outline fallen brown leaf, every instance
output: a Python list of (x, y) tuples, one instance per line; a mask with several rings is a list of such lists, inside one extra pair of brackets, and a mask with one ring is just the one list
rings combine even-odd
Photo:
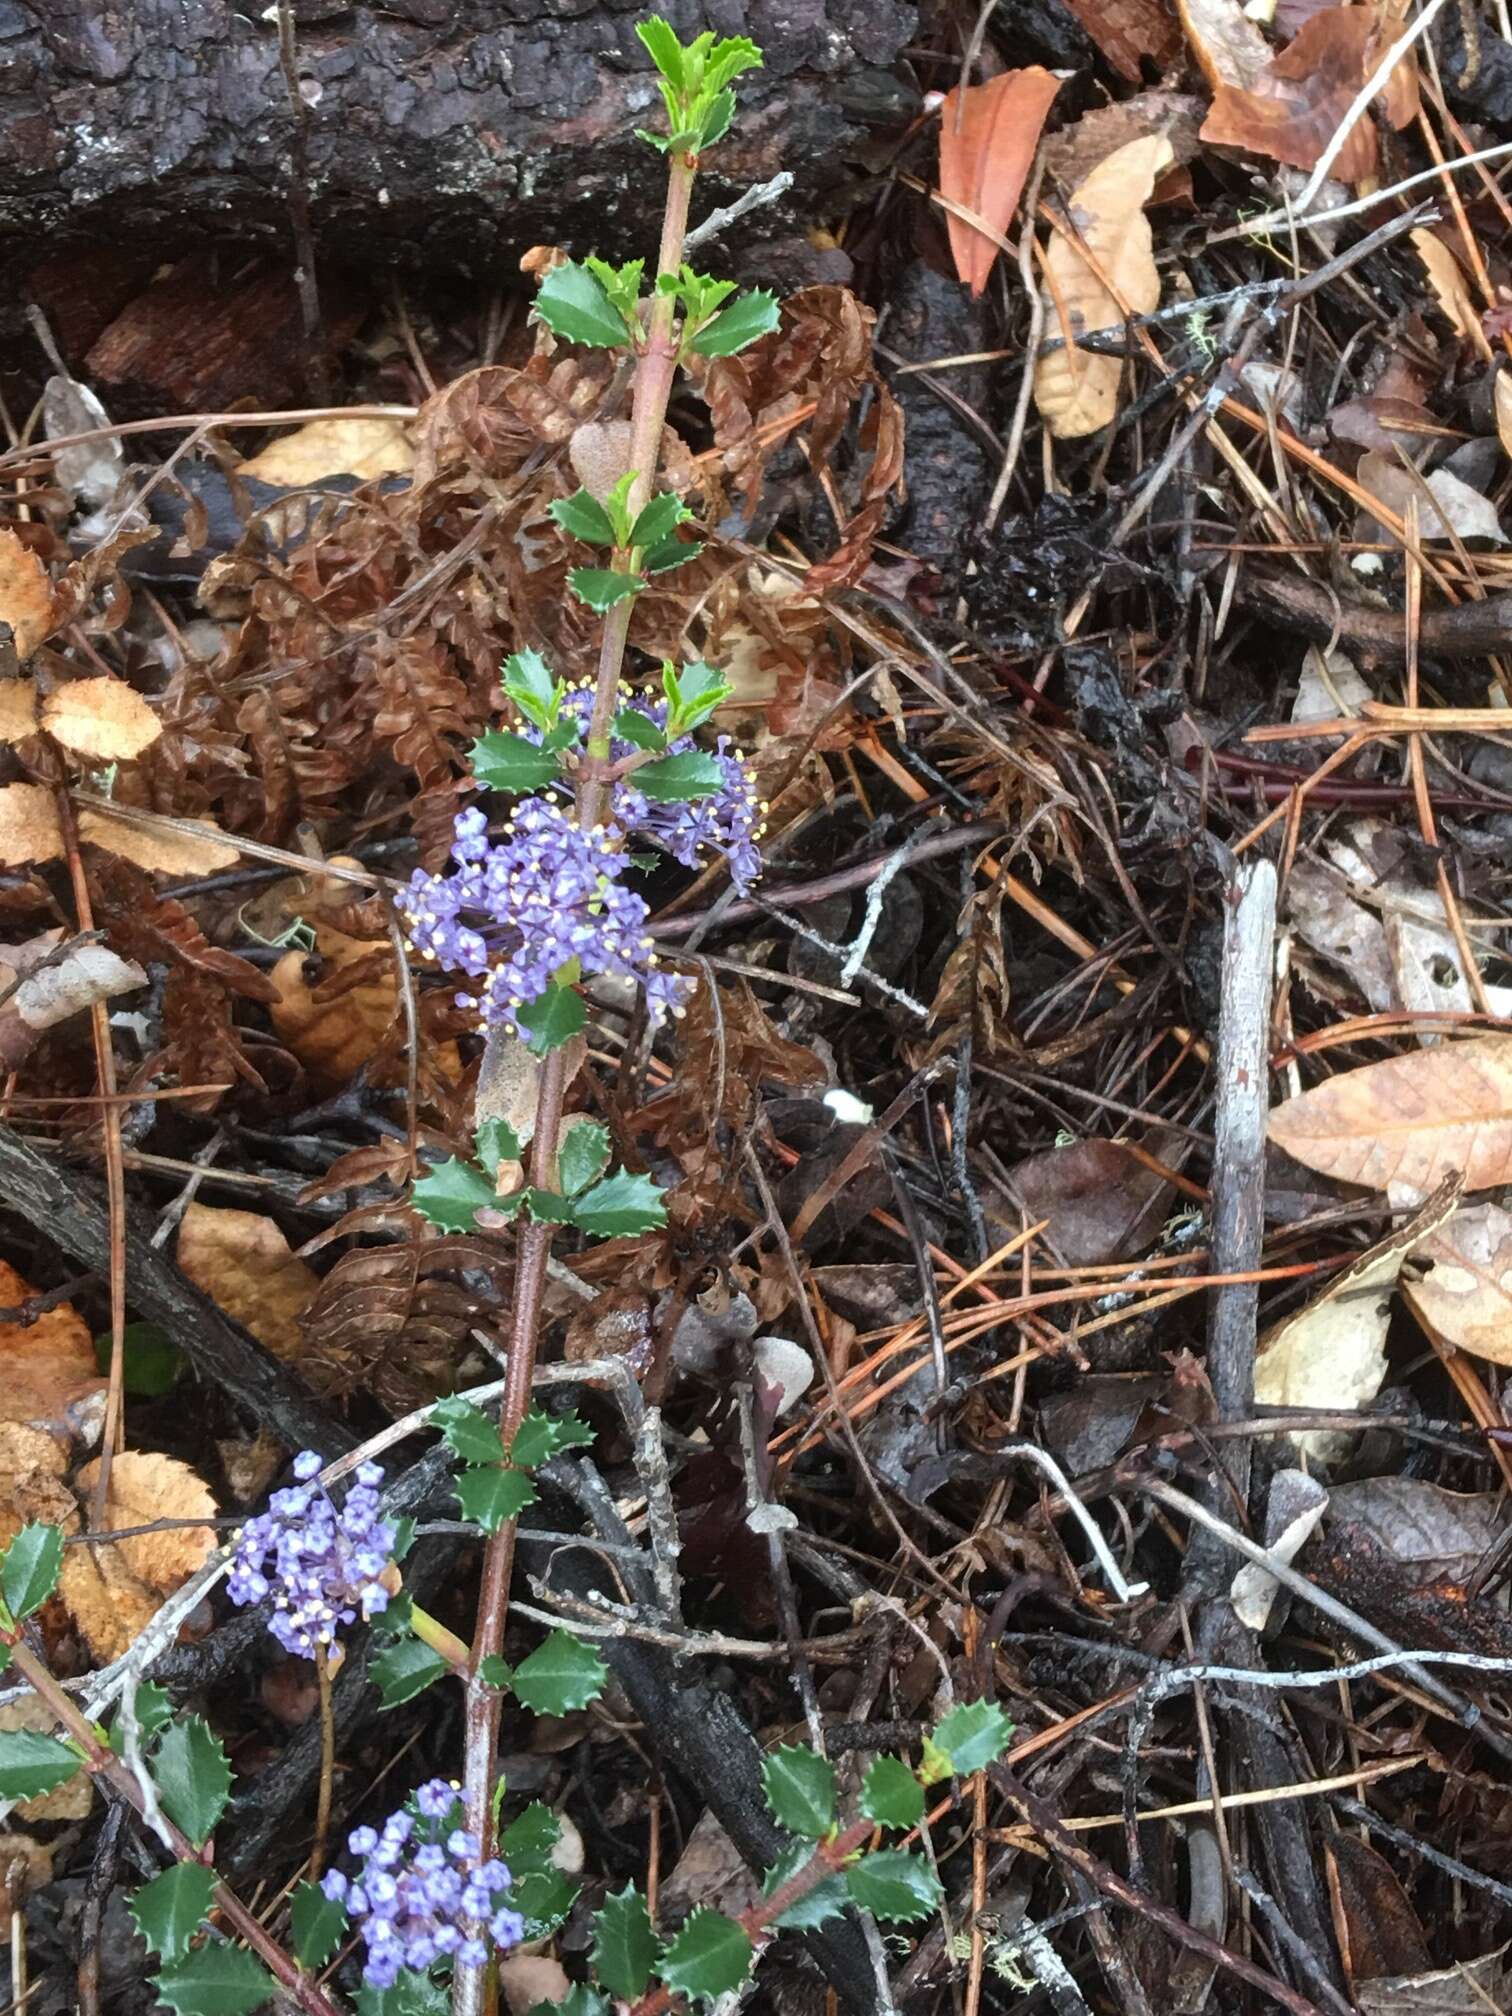
[(1420, 538), (1431, 541), (1446, 540), (1453, 535), (1463, 538), (1484, 538), (1499, 544), (1507, 543), (1493, 502), (1447, 469), (1436, 470), (1420, 479), (1385, 455), (1372, 451), (1362, 457), (1356, 473), (1360, 486), (1399, 518), (1405, 518), (1412, 502), (1418, 505)]
[[(1039, 66), (1004, 72), (985, 83), (949, 91), (940, 112), (939, 173), (941, 195), (982, 218), (1000, 238), (1006, 233), (1031, 166), (1043, 123), (1059, 87), (1059, 80)], [(969, 285), (974, 298), (982, 293), (999, 250), (994, 240), (953, 212), (946, 211), (946, 226), (958, 277)]]
[(1254, 22), (1249, 18), (1239, 0), (1178, 0), (1178, 11), (1191, 49), (1210, 86), (1216, 91), (1225, 87), (1246, 90), (1254, 89), (1268, 69), (1272, 56), (1271, 47)]
[(276, 440), (238, 466), (237, 475), (255, 477), (268, 484), (292, 489), (317, 482), (326, 477), (344, 474), (368, 481), (393, 473), (408, 473), (414, 466), (414, 451), (402, 423), (395, 419), (335, 416), (313, 421)]
[(1070, 440), (1096, 432), (1114, 419), (1124, 367), (1121, 358), (1079, 351), (1073, 338), (1123, 326), (1126, 312), (1149, 313), (1159, 304), (1160, 282), (1153, 255), (1151, 228), (1143, 212), (1160, 171), (1173, 159), (1169, 141), (1159, 134), (1132, 141), (1108, 157), (1081, 183), (1070, 200), (1071, 221), (1104, 277), (1099, 279), (1072, 238), (1056, 232), (1043, 258), (1047, 335), (1067, 337), (1065, 346), (1042, 357), (1035, 368), (1034, 397), (1052, 435)]
[[(212, 1526), (197, 1524), (116, 1541), (65, 1548), (60, 1591), (97, 1659), (105, 1662), (120, 1656), (146, 1626), (164, 1601), (203, 1565), (216, 1544)], [(112, 1458), (102, 1533), (161, 1521), (213, 1519), (218, 1507), (203, 1481), (186, 1465), (165, 1455), (125, 1451)], [(87, 1509), (98, 1477), (98, 1461), (85, 1465), (75, 1481)]]
[[(89, 1430), (99, 1431), (99, 1401), (103, 1389), (90, 1330), (69, 1304), (60, 1304), (28, 1324), (0, 1323), (0, 1423), (26, 1424), (44, 1430), (49, 1437), (64, 1443), (93, 1440)], [(8, 1263), (0, 1261), (0, 1307), (11, 1308), (26, 1303), (36, 1292)], [(0, 1454), (0, 1478), (5, 1474)]]
[(1406, 1289), (1408, 1303), (1445, 1343), (1500, 1364), (1512, 1364), (1512, 1214), (1493, 1202), (1462, 1208), (1425, 1246), (1420, 1257), (1432, 1265)]
[[(207, 831), (192, 835), (169, 828), (141, 826), (86, 806), (79, 809), (79, 837), (151, 871), (185, 877), (213, 874), (235, 866), (241, 859), (240, 849), (228, 838), (220, 838), (213, 822), (206, 820), (195, 822)], [(28, 787), (11, 786), (12, 791)]]
[(0, 741), (13, 744), (38, 732), (37, 689), (31, 679), (0, 679)]
[[(1289, 45), (1272, 59), (1265, 72), (1247, 88), (1220, 83), (1201, 136), (1211, 144), (1233, 146), (1305, 170), (1315, 167), (1362, 88), (1376, 58), (1377, 25), (1372, 8), (1336, 6), (1313, 16)], [(1367, 117), (1357, 121), (1336, 158), (1333, 172), (1339, 181), (1358, 182), (1375, 173), (1379, 146), (1373, 122)]]
[(298, 1319), (319, 1288), (319, 1279), (308, 1265), (293, 1254), (281, 1229), (271, 1218), (251, 1211), (213, 1208), (194, 1202), (185, 1211), (175, 1248), (178, 1264), (187, 1277), (279, 1358), (292, 1361), (302, 1355), (304, 1345)]
[(1423, 263), (1429, 283), (1442, 311), (1459, 334), (1473, 341), (1485, 341), (1478, 313), (1470, 295), (1465, 274), (1454, 254), (1435, 233), (1426, 228), (1418, 228), (1408, 234)]
[(17, 657), (24, 662), (53, 629), (55, 602), (54, 588), (42, 562), (9, 527), (0, 527), (0, 623), (9, 624), (14, 634)]
[(1164, 72), (1180, 52), (1181, 34), (1161, 0), (1065, 0), (1065, 5), (1111, 65), (1129, 82), (1141, 81), (1143, 60), (1148, 60)]
[(14, 783), (0, 787), (0, 867), (17, 867), (30, 863), (41, 863), (62, 857), (63, 846), (55, 799), (48, 787), (31, 783)]
[(1404, 1054), (1339, 1075), (1283, 1104), (1270, 1115), (1271, 1139), (1298, 1162), (1337, 1179), (1381, 1191), (1394, 1184), (1424, 1196), (1449, 1174), (1460, 1172), (1468, 1192), (1512, 1182), (1512, 1037), (1487, 1037)]
[(74, 754), (98, 761), (110, 762), (134, 759), (162, 734), (162, 722), (142, 696), (121, 679), (104, 675), (70, 682), (51, 693), (41, 705), (41, 726)]

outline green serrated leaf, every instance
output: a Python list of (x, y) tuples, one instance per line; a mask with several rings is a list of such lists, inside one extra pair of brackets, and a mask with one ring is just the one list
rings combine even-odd
[[(478, 1676), (484, 1685), (496, 1691), (502, 1691), (509, 1686), (512, 1678), (512, 1669), (501, 1655), (494, 1654), (486, 1656), (478, 1668)], [(502, 1790), (502, 1778), (499, 1782)]]
[(664, 18), (653, 15), (636, 23), (635, 30), (660, 74), (677, 90), (681, 91), (684, 87), (683, 49), (677, 34)]
[(509, 1893), (509, 1906), (525, 1919), (525, 1940), (529, 1941), (546, 1937), (564, 1921), (578, 1894), (579, 1884), (554, 1868), (528, 1872), (513, 1885)]
[(576, 1446), (591, 1446), (595, 1438), (593, 1431), (573, 1412), (551, 1416), (533, 1405), (523, 1420), (511, 1447), (511, 1461), (521, 1468), (534, 1469), (565, 1448)]
[(617, 267), (597, 257), (588, 256), (583, 263), (602, 285), (612, 304), (620, 313), (631, 333), (638, 333), (635, 320), (645, 263), (643, 257), (628, 261)]
[(628, 1236), (663, 1227), (666, 1222), (665, 1193), (649, 1175), (633, 1173), (622, 1169), (595, 1185), (574, 1201), (573, 1222), (582, 1230), (597, 1238)]
[(573, 537), (586, 543), (609, 546), (615, 543), (614, 528), (604, 507), (586, 488), (581, 488), (570, 497), (554, 501), (549, 507), (549, 513), (561, 527)]
[(295, 1956), (305, 1969), (317, 1969), (325, 1965), (337, 1950), (348, 1921), (347, 1907), (341, 1902), (328, 1898), (317, 1883), (301, 1882), (293, 1893), (290, 1912), (291, 1942)]
[(982, 1769), (1002, 1756), (1008, 1747), (1014, 1726), (995, 1703), (980, 1700), (958, 1705), (940, 1721), (932, 1733), (933, 1742), (949, 1757), (956, 1773), (966, 1775)]
[(635, 787), (654, 802), (674, 802), (692, 800), (711, 795), (723, 789), (725, 781), (724, 773), (717, 757), (697, 750), (668, 756), (640, 768), (634, 774)]
[(502, 681), (505, 694), (533, 725), (545, 732), (555, 726), (563, 690), (538, 652), (528, 649), (507, 657), (503, 668)]
[(400, 1973), (392, 1987), (385, 1989), (360, 1987), (354, 1991), (352, 1999), (359, 2016), (449, 2016), (451, 1997), (449, 1985), (411, 1969)]
[(876, 1759), (864, 1776), (861, 1798), (862, 1813), (882, 1825), (902, 1829), (916, 1827), (925, 1815), (925, 1793), (912, 1769), (898, 1757), (883, 1756)]
[(763, 55), (759, 46), (745, 35), (723, 38), (715, 43), (706, 60), (701, 81), (704, 92), (717, 91), (732, 83), (735, 78), (749, 70), (763, 67)]
[(788, 1745), (769, 1754), (762, 1764), (762, 1782), (767, 1804), (778, 1821), (792, 1832), (809, 1839), (822, 1838), (834, 1824), (836, 1811), (836, 1780), (832, 1765), (806, 1745)]
[(541, 1801), (532, 1801), (500, 1835), (499, 1852), (516, 1881), (528, 1871), (548, 1869), (562, 1833), (561, 1823), (555, 1813)]
[(63, 1534), (60, 1527), (33, 1521), (20, 1529), (6, 1550), (0, 1565), (0, 1587), (12, 1619), (19, 1622), (40, 1608), (52, 1594), (57, 1584), (63, 1552)]
[(700, 126), (698, 143), (700, 151), (712, 146), (725, 136), (732, 122), (736, 103), (733, 90), (725, 89), (715, 93), (709, 101)]
[(596, 274), (584, 266), (570, 262), (555, 268), (543, 278), (535, 299), (535, 313), (561, 338), (592, 347), (616, 347), (624, 344), (628, 335), (625, 320)]
[(543, 1055), (562, 1046), (583, 1029), (586, 1023), (586, 1012), (582, 1000), (572, 988), (553, 984), (543, 994), (516, 1011), (516, 1020), (528, 1032), (529, 1047), (534, 1054)]
[(709, 357), (723, 357), (735, 354), (778, 327), (781, 318), (775, 295), (763, 290), (754, 290), (741, 295), (701, 327), (692, 338), (691, 347), (697, 354)]
[(852, 1901), (882, 1920), (908, 1923), (928, 1916), (938, 1908), (943, 1896), (942, 1885), (927, 1861), (921, 1856), (896, 1849), (884, 1849), (865, 1856), (847, 1871), (847, 1883)]
[(272, 1976), (249, 1952), (223, 1944), (206, 1944), (159, 1973), (154, 1982), (158, 2000), (180, 2016), (245, 2016), (273, 1997), (277, 1988)]
[(574, 1223), (573, 1201), (557, 1192), (531, 1186), (525, 1191), (524, 1200), (534, 1222), (557, 1225)]
[(475, 1164), (453, 1157), (412, 1185), (411, 1205), (431, 1224), (446, 1232), (458, 1233), (473, 1230), (477, 1209), (495, 1206), (498, 1201), (491, 1181)]
[(632, 2002), (643, 1993), (660, 1953), (660, 1942), (654, 1932), (644, 1898), (632, 1883), (619, 1893), (610, 1894), (593, 1919), (592, 1957), (596, 1978), (616, 1997)]
[(533, 1481), (525, 1471), (494, 1467), (462, 1470), (453, 1480), (453, 1487), (466, 1517), (477, 1523), (484, 1532), (492, 1534), (536, 1500), (537, 1494)]
[(636, 706), (622, 708), (613, 718), (612, 735), (619, 740), (629, 742), (641, 749), (656, 751), (666, 747), (667, 738), (663, 731)]
[(737, 1922), (712, 1908), (696, 1908), (657, 1964), (657, 1974), (670, 1988), (691, 1998), (712, 2000), (740, 1986), (749, 1971), (752, 1959), (752, 1946), (749, 1936)]
[[(182, 1353), (159, 1325), (149, 1322), (135, 1322), (125, 1326), (123, 1337), (123, 1377), (126, 1394), (141, 1397), (159, 1397), (172, 1389), (181, 1374), (185, 1360)], [(107, 1332), (96, 1336), (94, 1340), (97, 1361), (103, 1374), (108, 1373), (112, 1350), (111, 1335)]]
[(612, 528), (615, 545), (627, 549), (631, 542), (632, 521), (629, 510), (629, 497), (637, 481), (637, 471), (627, 470), (617, 480), (604, 499), (604, 508)]
[[(824, 1878), (773, 1921), (779, 1929), (801, 1931), (816, 1930), (843, 1914), (849, 1901), (843, 1876), (834, 1873)], [(807, 1842), (794, 1843), (781, 1854), (763, 1880), (763, 1896), (771, 1897), (809, 1862), (813, 1852)]]
[(683, 666), (679, 673), (668, 661), (663, 664), (663, 686), (669, 709), (669, 733), (680, 735), (702, 725), (734, 691), (722, 672), (702, 661), (694, 661)]
[(643, 548), (656, 546), (670, 536), (677, 526), (689, 520), (693, 515), (675, 492), (667, 491), (654, 496), (637, 516), (631, 534), (630, 544)]
[(521, 1704), (535, 1713), (562, 1716), (584, 1708), (602, 1692), (609, 1670), (597, 1652), (588, 1643), (558, 1628), (514, 1670), (513, 1689)]
[(0, 1799), (26, 1799), (49, 1793), (70, 1779), (81, 1768), (81, 1758), (72, 1748), (54, 1738), (37, 1732), (23, 1730), (0, 1734)]
[(166, 1962), (177, 1962), (190, 1950), (191, 1942), (203, 1925), (215, 1891), (216, 1879), (211, 1870), (197, 1863), (181, 1862), (163, 1872), (132, 1895), (128, 1907), (146, 1944)]
[(472, 743), (469, 754), (473, 775), (480, 788), (516, 793), (533, 792), (559, 780), (562, 774), (557, 758), (524, 736), (502, 731), (491, 731)]
[(481, 1410), (458, 1396), (452, 1396), (435, 1405), (431, 1414), (431, 1423), (442, 1435), (448, 1446), (465, 1464), (496, 1464), (503, 1461), (505, 1452), (498, 1426)]
[(697, 558), (705, 548), (701, 542), (681, 540), (674, 536), (646, 550), (642, 556), (641, 565), (643, 574), (655, 575), (670, 571)]
[[(147, 1743), (161, 1731), (173, 1717), (174, 1711), (170, 1696), (165, 1689), (148, 1680), (137, 1684), (134, 1703), (137, 1724), (142, 1742)], [(119, 1714), (114, 1719), (107, 1737), (108, 1746), (118, 1755), (122, 1754), (124, 1739)]]
[(197, 1716), (171, 1722), (162, 1735), (150, 1769), (164, 1809), (197, 1848), (205, 1844), (229, 1802), (232, 1776), (228, 1758), (218, 1738), (203, 1719)]
[(602, 613), (621, 601), (640, 592), (645, 585), (641, 575), (622, 573), (610, 570), (575, 568), (568, 573), (568, 582), (576, 598), (596, 612)]
[(500, 1163), (519, 1163), (523, 1158), (524, 1148), (514, 1128), (501, 1118), (489, 1118), (478, 1128), (475, 1138), (478, 1159), (486, 1175), (496, 1171)]
[(574, 1983), (564, 1998), (558, 2003), (538, 2003), (527, 2012), (527, 2016), (611, 2016), (611, 2006), (607, 1999), (584, 1984)]
[(391, 1709), (415, 1697), (451, 1670), (446, 1661), (430, 1647), (417, 1638), (400, 1639), (376, 1658), (369, 1667), (369, 1676), (379, 1690), (383, 1709)]
[(609, 1131), (598, 1123), (579, 1121), (564, 1129), (558, 1153), (558, 1179), (565, 1194), (573, 1198), (600, 1176), (608, 1163), (611, 1150)]

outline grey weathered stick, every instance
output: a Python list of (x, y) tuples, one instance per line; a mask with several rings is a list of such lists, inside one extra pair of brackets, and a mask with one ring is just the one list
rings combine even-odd
[[(353, 1437), (320, 1406), (309, 1390), (191, 1283), (151, 1241), (151, 1215), (129, 1205), (126, 1226), (127, 1301), (132, 1312), (161, 1326), (204, 1380), (219, 1387), (284, 1443), (334, 1457), (352, 1446)], [(8, 1127), (0, 1125), (0, 1206), (18, 1213), (73, 1259), (102, 1273), (108, 1268), (111, 1243), (109, 1216), (103, 1196), (91, 1178), (44, 1155)]]

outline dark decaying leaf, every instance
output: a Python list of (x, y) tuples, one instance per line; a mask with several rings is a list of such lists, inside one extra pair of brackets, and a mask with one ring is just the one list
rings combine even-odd
[(1094, 1265), (1145, 1251), (1158, 1235), (1171, 1206), (1175, 1186), (1122, 1143), (1093, 1137), (1027, 1158), (1010, 1168), (1005, 1183), (1008, 1200), (1021, 1209), (1029, 1223), (1048, 1220), (1044, 1240), (1065, 1266)]
[(1429, 1967), (1429, 1952), (1423, 1928), (1398, 1877), (1382, 1853), (1353, 1835), (1340, 1831), (1327, 1838), (1326, 1848), (1330, 1903), (1341, 1958), (1351, 1985), (1374, 1977), (1421, 1973)]

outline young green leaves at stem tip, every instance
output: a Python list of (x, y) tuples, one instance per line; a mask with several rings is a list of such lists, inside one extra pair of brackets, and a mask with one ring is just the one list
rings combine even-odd
[[(525, 1149), (502, 1122), (490, 1123), (478, 1141), (481, 1164), (453, 1157), (413, 1184), (411, 1202), (424, 1218), (445, 1232), (460, 1233), (474, 1230), (478, 1210), (486, 1208), (507, 1219), (524, 1212), (537, 1223), (569, 1224), (596, 1238), (629, 1236), (665, 1225), (664, 1195), (650, 1176), (620, 1169), (598, 1180), (609, 1159), (609, 1135), (597, 1123), (581, 1121), (565, 1130), (559, 1162), (560, 1193), (527, 1185), (501, 1198), (492, 1174), (502, 1162), (520, 1163)], [(568, 1002), (581, 1014), (581, 1001), (570, 988), (552, 988), (532, 1007), (571, 1018)]]

